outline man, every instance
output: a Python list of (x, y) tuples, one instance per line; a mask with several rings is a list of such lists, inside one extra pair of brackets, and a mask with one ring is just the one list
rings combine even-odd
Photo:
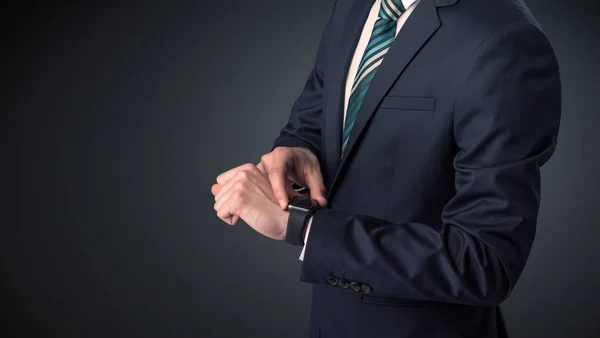
[[(559, 71), (551, 44), (522, 0), (336, 0), (304, 90), (294, 104), (288, 121), (269, 154), (265, 154), (258, 165), (246, 164), (219, 175), (213, 188), (217, 215), (231, 225), (240, 218), (264, 236), (303, 246), (301, 280), (313, 284), (310, 337), (507, 337), (499, 304), (509, 296), (524, 269), (534, 238), (540, 199), (540, 168), (555, 151), (560, 118), (561, 94)], [(308, 189), (316, 209), (290, 186), (293, 181)]]

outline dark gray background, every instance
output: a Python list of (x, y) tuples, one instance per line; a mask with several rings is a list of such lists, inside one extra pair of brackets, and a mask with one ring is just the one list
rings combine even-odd
[[(269, 149), (304, 84), (332, 1), (232, 1), (190, 1), (77, 3), (13, 5), (2, 10), (2, 166), (3, 218), (0, 236), (0, 311), (3, 337), (303, 337), (307, 336), (311, 287), (299, 281), (299, 250), (258, 235), (244, 224), (232, 228), (215, 217), (210, 187), (219, 173), (246, 162), (256, 162)], [(553, 43), (562, 69), (564, 108), (558, 147), (554, 157), (543, 169), (542, 201), (537, 239), (527, 267), (511, 298), (503, 306), (512, 337), (600, 337), (600, 319), (595, 313), (600, 304), (598, 257), (600, 180), (598, 92), (600, 88), (597, 1), (528, 0), (529, 5)]]

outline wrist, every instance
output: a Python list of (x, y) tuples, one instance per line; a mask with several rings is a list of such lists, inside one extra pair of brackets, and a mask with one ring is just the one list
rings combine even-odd
[(303, 246), (305, 242), (307, 227), (310, 218), (313, 214), (318, 206), (317, 202), (309, 198), (304, 198), (300, 196), (295, 196), (290, 202), (288, 206), (289, 215), (286, 230), (285, 242), (292, 245), (299, 246)]
[(281, 240), (285, 240), (286, 236), (287, 229), (289, 216), (289, 212), (290, 211), (278, 209), (282, 211), (282, 212), (279, 218), (282, 231), (282, 232), (278, 239)]

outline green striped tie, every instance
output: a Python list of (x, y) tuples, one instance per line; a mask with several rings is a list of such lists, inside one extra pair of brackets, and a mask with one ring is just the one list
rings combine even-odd
[(356, 120), (356, 117), (362, 103), (363, 99), (376, 72), (396, 35), (397, 21), (400, 16), (406, 9), (400, 0), (382, 0), (378, 20), (375, 22), (371, 36), (362, 58), (355, 77), (351, 91), (351, 95), (349, 99), (344, 126), (342, 149), (342, 156), (350, 138), (350, 134)]

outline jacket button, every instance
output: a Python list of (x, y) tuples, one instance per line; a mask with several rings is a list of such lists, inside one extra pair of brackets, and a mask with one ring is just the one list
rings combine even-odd
[(348, 288), (349, 284), (348, 281), (347, 281), (343, 279), (339, 279), (338, 284), (340, 286), (344, 288)]
[(351, 282), (350, 284), (350, 288), (355, 291), (358, 291), (362, 288), (355, 282)]
[(330, 285), (334, 285), (334, 286), (338, 284), (338, 279), (336, 277), (332, 276), (328, 276), (326, 279), (326, 280)]
[(372, 288), (368, 285), (366, 284), (362, 284), (361, 287), (362, 291), (366, 293), (370, 293), (372, 290)]

